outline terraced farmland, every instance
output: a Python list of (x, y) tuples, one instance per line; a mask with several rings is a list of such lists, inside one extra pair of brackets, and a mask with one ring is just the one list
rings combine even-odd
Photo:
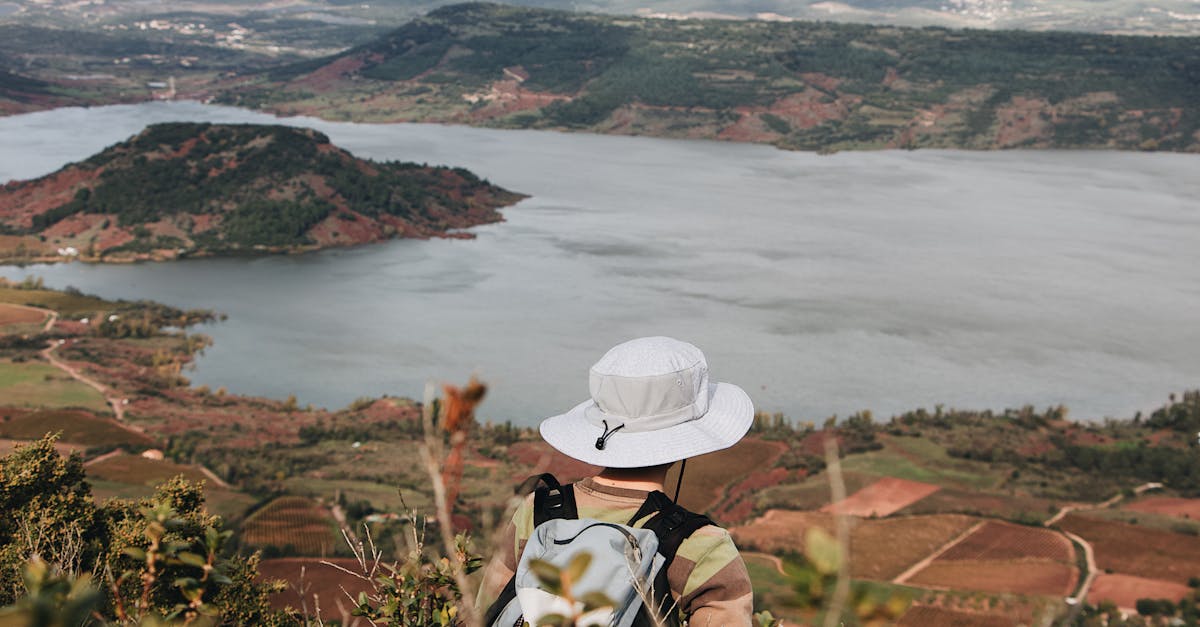
[(68, 410), (49, 410), (33, 411), (17, 409), (0, 409), (0, 437), (23, 440), (39, 439), (49, 433), (61, 432), (60, 441), (90, 447), (122, 446), (127, 447), (146, 447), (154, 444), (153, 440), (147, 436), (124, 426), (111, 419), (98, 417), (88, 411)]
[(351, 558), (337, 558), (326, 560), (318, 558), (277, 558), (263, 560), (259, 566), (260, 577), (267, 580), (276, 579), (286, 581), (289, 587), (271, 597), (271, 605), (277, 609), (308, 607), (311, 612), (318, 604), (330, 615), (337, 615), (337, 603), (352, 605), (347, 599), (347, 593), (356, 598), (359, 592), (372, 592), (369, 582), (321, 562), (329, 561), (352, 572), (361, 572), (358, 561)]
[(1073, 566), (1056, 562), (1008, 560), (974, 560), (952, 561), (935, 560), (907, 581), (911, 585), (949, 590), (972, 590), (999, 593), (1064, 596), (1072, 593), (1079, 573)]
[(243, 539), (249, 545), (259, 547), (274, 547), (286, 553), (309, 556), (327, 556), (333, 554), (336, 523), (327, 509), (310, 499), (304, 497), (284, 496), (274, 500), (250, 516), (243, 525)]
[(170, 461), (149, 459), (139, 455), (125, 454), (118, 454), (88, 465), (87, 470), (89, 476), (118, 483), (146, 486), (155, 486), (181, 474), (187, 479), (194, 482), (206, 481), (207, 477), (196, 467), (174, 463)]
[(1051, 530), (995, 521), (987, 521), (909, 578), (906, 583), (938, 589), (962, 589), (988, 592), (1059, 596), (1071, 594), (1079, 578), (1071, 543), (1060, 534)]
[[(932, 515), (860, 520), (853, 528), (851, 534), (851, 568), (854, 578), (889, 581), (971, 527), (977, 520), (967, 516), (957, 515)], [(803, 548), (805, 534), (810, 527), (816, 526), (832, 532), (834, 525), (833, 515), (824, 513), (770, 510), (763, 516), (743, 526), (730, 529), (739, 545), (750, 546), (769, 552), (796, 550)]]
[(940, 556), (938, 560), (953, 561), (1030, 559), (1041, 559), (1066, 563), (1073, 563), (1073, 550), (1069, 541), (1061, 535), (1044, 529), (1017, 525), (995, 521), (988, 521), (984, 525)]
[(1098, 567), (1103, 570), (1184, 584), (1192, 577), (1200, 576), (1200, 537), (1080, 515), (1072, 514), (1065, 517), (1057, 526), (1077, 534), (1092, 544)]
[(965, 626), (976, 627), (1014, 627), (1020, 623), (1012, 618), (990, 614), (985, 614), (953, 610), (934, 606), (920, 605), (914, 605), (909, 611), (905, 613), (897, 623), (897, 627), (961, 627)]

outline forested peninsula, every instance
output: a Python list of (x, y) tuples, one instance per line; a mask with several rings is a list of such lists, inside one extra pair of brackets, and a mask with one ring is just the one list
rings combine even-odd
[(503, 219), (497, 209), (524, 197), (496, 186), (461, 168), (433, 167), (413, 163), (364, 161), (333, 145), (327, 136), (310, 129), (268, 125), (230, 125), (199, 123), (153, 124), (135, 137), (36, 180), (11, 182), (0, 188), (0, 259), (13, 262), (80, 258), (91, 261), (159, 260), (187, 256), (251, 252), (294, 252), (380, 241), (395, 237), (470, 236), (457, 230)]
[(246, 73), (202, 94), (233, 105), (363, 122), (431, 121), (502, 127), (572, 129), (604, 133), (764, 142), (792, 149), (825, 151), (878, 148), (1065, 148), (1200, 151), (1200, 38), (1115, 36), (1083, 33), (962, 30), (809, 22), (645, 19), (475, 3), (440, 8), (381, 38), (339, 54), (263, 72)]

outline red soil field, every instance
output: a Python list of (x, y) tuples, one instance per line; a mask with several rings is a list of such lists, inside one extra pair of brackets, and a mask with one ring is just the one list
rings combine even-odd
[(1162, 514), (1191, 519), (1200, 519), (1200, 499), (1194, 499), (1163, 497), (1150, 497), (1125, 505), (1123, 509), (1142, 512)]
[(901, 510), (906, 514), (949, 513), (953, 512), (979, 516), (1011, 519), (1034, 514), (1043, 515), (1055, 504), (1052, 500), (1023, 495), (991, 494), (951, 488), (944, 488), (939, 491)]
[[(285, 580), (289, 588), (271, 597), (271, 606), (277, 609), (283, 609), (289, 606), (298, 610), (305, 607), (312, 616), (318, 604), (321, 609), (321, 617), (326, 620), (343, 618), (338, 603), (348, 611), (355, 605), (347, 599), (343, 589), (355, 597), (361, 592), (371, 592), (371, 585), (361, 579), (321, 562), (328, 561), (357, 574), (361, 569), (357, 560), (350, 558), (337, 558), (323, 560), (319, 558), (278, 558), (263, 560), (259, 566), (260, 580)], [(301, 586), (306, 597), (304, 607), (301, 603)], [(304, 572), (303, 581), (301, 577), (302, 567)]]
[(285, 496), (276, 499), (250, 516), (244, 524), (243, 539), (249, 545), (289, 548), (303, 555), (324, 556), (332, 554), (334, 547), (334, 534), (335, 522), (328, 510), (306, 497)]
[(15, 324), (36, 324), (44, 322), (46, 316), (41, 312), (23, 307), (6, 303), (0, 303), (0, 326)]
[(1064, 596), (1072, 593), (1077, 577), (1077, 570), (1071, 565), (1044, 561), (1016, 561), (1012, 560), (996, 561), (973, 560), (969, 561), (944, 561), (939, 559), (927, 566), (906, 582), (910, 585), (943, 589), (984, 591), (988, 592)]
[(158, 485), (176, 476), (182, 475), (191, 482), (208, 481), (206, 476), (196, 467), (178, 464), (165, 460), (155, 460), (146, 458), (139, 455), (121, 454), (91, 463), (86, 469), (89, 476), (114, 482), (135, 485)]
[(1038, 559), (1043, 559), (1072, 564), (1074, 559), (1074, 551), (1069, 541), (1059, 533), (1046, 529), (1018, 525), (996, 521), (988, 521), (984, 525), (940, 556), (937, 561)]
[(925, 605), (914, 605), (895, 623), (899, 627), (1014, 627), (1020, 623), (1013, 618), (989, 614), (979, 614)]
[(1168, 599), (1174, 602), (1178, 602), (1193, 590), (1187, 586), (1169, 581), (1151, 579), (1129, 575), (1100, 573), (1090, 589), (1087, 601), (1091, 604), (1098, 604), (1103, 601), (1109, 601), (1122, 608), (1135, 608), (1137, 600), (1142, 598), (1161, 599)]
[[(6, 456), (14, 452), (17, 447), (25, 447), (32, 443), (28, 440), (0, 439), (0, 456)], [(60, 456), (69, 457), (73, 452), (78, 452), (82, 454), (84, 447), (80, 445), (76, 445), (60, 442), (55, 442), (54, 447)]]
[[(853, 528), (851, 534), (851, 573), (857, 578), (888, 581), (898, 575), (968, 529), (978, 521), (970, 517), (959, 515), (931, 515), (896, 518), (860, 520)], [(777, 510), (769, 510), (765, 515), (745, 525), (730, 530), (739, 546), (751, 546), (766, 552), (802, 550), (807, 529), (815, 526), (832, 533), (834, 528), (833, 515), (823, 513)]]
[(1074, 533), (1089, 541), (1093, 545), (1096, 561), (1099, 568), (1121, 573), (1185, 584), (1190, 577), (1200, 576), (1200, 539), (1195, 536), (1072, 514), (1065, 517), (1057, 526)]
[(25, 410), (6, 408), (0, 410), (0, 437), (28, 440), (39, 439), (48, 433), (61, 432), (61, 441), (85, 446), (113, 446), (148, 447), (154, 445), (154, 441), (149, 437), (111, 419), (99, 417), (87, 411), (77, 410)]
[[(743, 439), (730, 448), (689, 459), (686, 465), (679, 502), (685, 507), (695, 512), (710, 512), (722, 501), (727, 493), (733, 497), (741, 497), (738, 493), (729, 491), (730, 486), (748, 474), (769, 469), (788, 448), (783, 443), (767, 441), (752, 436)], [(673, 495), (677, 474), (674, 468), (668, 475), (665, 483), (668, 493)]]
[(865, 517), (878, 516), (887, 516), (906, 507), (939, 490), (941, 486), (892, 477), (885, 477), (862, 489), (842, 501), (824, 506), (820, 511)]
[(510, 446), (508, 452), (518, 465), (519, 475), (512, 478), (514, 485), (535, 474), (549, 472), (562, 482), (575, 481), (598, 473), (602, 469), (565, 456), (544, 442), (539, 441), (517, 442)]

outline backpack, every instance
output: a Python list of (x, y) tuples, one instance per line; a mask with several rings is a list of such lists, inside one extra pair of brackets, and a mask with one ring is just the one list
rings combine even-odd
[[(525, 622), (535, 626), (539, 618), (550, 614), (571, 615), (573, 610), (564, 599), (544, 590), (529, 565), (533, 559), (544, 560), (563, 570), (581, 551), (590, 554), (591, 560), (581, 579), (572, 586), (572, 591), (578, 598), (592, 592), (601, 592), (616, 603), (613, 608), (591, 612), (582, 617), (581, 624), (617, 627), (647, 627), (663, 623), (654, 620), (642, 598), (650, 599), (657, 614), (669, 625), (680, 625), (667, 578), (667, 570), (682, 542), (698, 529), (713, 523), (708, 517), (690, 512), (675, 503), (662, 491), (653, 491), (626, 525), (579, 518), (572, 484), (562, 485), (550, 474), (543, 474), (536, 479), (545, 485), (534, 492), (534, 530), (519, 559), (516, 571), (485, 615), (484, 625), (500, 627), (521, 627)], [(632, 524), (652, 514), (651, 518), (639, 529)]]

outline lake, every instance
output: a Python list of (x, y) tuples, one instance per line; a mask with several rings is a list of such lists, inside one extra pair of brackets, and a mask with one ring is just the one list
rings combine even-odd
[[(869, 408), (878, 416), (938, 404), (969, 409), (1066, 404), (1075, 418), (1128, 417), (1161, 404), (1169, 393), (1200, 386), (1200, 157), (1193, 155), (1070, 151), (794, 153), (756, 145), (422, 125), (362, 125), (287, 118), (278, 122), (315, 127), (358, 156), (463, 166), (530, 199), (504, 210), (506, 222), (473, 229), (476, 240), (410, 240), (313, 254), (114, 266), (64, 265), (0, 269), (9, 279), (38, 274), (55, 287), (71, 286), (106, 297), (141, 298), (226, 312), (229, 320), (201, 329), (216, 340), (189, 375), (195, 384), (337, 408), (364, 394), (420, 396), (425, 380), (463, 383), (474, 372), (492, 386), (480, 418), (530, 425), (587, 397), (587, 368), (613, 344), (635, 336), (665, 334), (694, 342), (706, 352), (714, 377), (742, 385), (761, 408), (809, 421)], [(86, 157), (156, 121), (275, 122), (268, 114), (194, 103), (149, 104), (60, 110), (0, 118), (0, 181), (39, 176)]]

